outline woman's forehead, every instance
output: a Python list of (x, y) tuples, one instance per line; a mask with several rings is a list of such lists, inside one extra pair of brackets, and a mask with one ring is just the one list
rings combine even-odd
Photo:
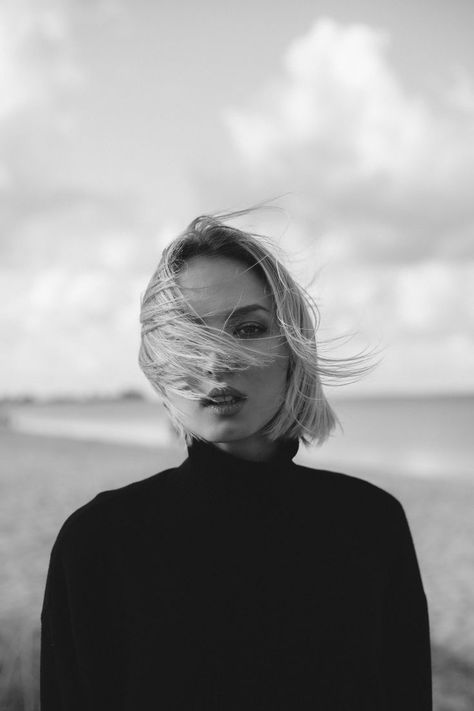
[(177, 278), (177, 283), (185, 298), (199, 315), (211, 314), (228, 312), (234, 309), (254, 304), (270, 310), (272, 305), (272, 299), (265, 284), (257, 274), (255, 269), (248, 267), (240, 262), (228, 258), (216, 257), (194, 257), (188, 261)]

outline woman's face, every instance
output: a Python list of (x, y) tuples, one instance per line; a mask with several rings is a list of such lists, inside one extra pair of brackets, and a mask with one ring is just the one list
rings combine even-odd
[[(219, 363), (214, 360), (209, 363), (209, 371), (213, 373), (217, 380), (239, 391), (246, 398), (233, 413), (224, 413), (199, 401), (169, 393), (168, 398), (171, 405), (179, 411), (179, 418), (185, 428), (235, 455), (250, 459), (264, 459), (271, 455), (276, 445), (258, 433), (277, 412), (284, 398), (289, 357), (288, 347), (283, 338), (264, 339), (265, 336), (275, 336), (279, 334), (278, 325), (272, 311), (272, 300), (265, 290), (265, 285), (253, 270), (248, 270), (244, 264), (230, 258), (197, 256), (189, 259), (177, 280), (183, 294), (198, 316), (209, 326), (221, 329), (251, 348), (260, 352), (263, 356), (274, 355), (278, 356), (272, 364), (263, 366), (253, 366), (243, 371), (219, 371)], [(208, 396), (211, 385), (202, 381), (202, 397)], [(250, 305), (256, 305), (251, 311), (239, 311)]]

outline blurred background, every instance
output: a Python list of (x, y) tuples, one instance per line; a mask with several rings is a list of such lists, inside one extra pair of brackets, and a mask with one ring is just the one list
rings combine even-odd
[[(37, 711), (39, 619), (50, 550), (61, 524), (70, 513), (104, 489), (115, 488), (182, 462), (186, 447), (174, 438), (163, 412), (137, 364), (140, 298), (166, 244), (198, 214), (245, 207), (269, 199), (276, 207), (248, 217), (246, 227), (270, 234), (294, 276), (313, 294), (321, 310), (320, 338), (325, 355), (345, 355), (373, 346), (383, 354), (378, 368), (356, 384), (326, 389), (343, 425), (322, 448), (300, 448), (295, 462), (343, 471), (373, 481), (401, 499), (409, 518), (430, 607), (436, 711), (462, 711), (474, 708), (474, 494), (472, 426), (474, 407), (474, 5), (468, 0), (423, 0), (405, 4), (381, 0), (298, 0), (293, 3), (137, 0), (0, 0), (0, 513), (0, 655), (0, 707), (9, 711)], [(341, 344), (333, 339), (349, 334), (351, 339)]]

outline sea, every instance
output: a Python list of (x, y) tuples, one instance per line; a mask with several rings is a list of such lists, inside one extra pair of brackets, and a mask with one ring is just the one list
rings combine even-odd
[[(380, 470), (421, 477), (472, 477), (474, 473), (474, 395), (407, 396), (334, 398), (331, 403), (341, 423), (323, 445), (306, 447), (302, 443), (294, 462), (312, 466), (332, 468), (361, 467), (372, 470)], [(98, 400), (91, 401), (48, 403), (5, 404), (0, 407), (0, 425), (17, 431), (41, 435), (108, 442), (124, 445), (136, 445), (155, 448), (180, 446), (170, 426), (163, 408), (157, 401), (139, 400)]]

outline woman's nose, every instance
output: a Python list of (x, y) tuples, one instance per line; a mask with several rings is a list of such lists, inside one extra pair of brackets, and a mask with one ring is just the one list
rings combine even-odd
[(220, 358), (216, 354), (208, 359), (206, 372), (210, 375), (216, 376), (220, 374), (218, 373), (223, 373), (224, 371), (222, 367)]
[(224, 363), (229, 362), (229, 358), (214, 352), (210, 356), (207, 362), (207, 366), (206, 370), (209, 375), (219, 376), (221, 374), (223, 375), (229, 370), (222, 366)]

